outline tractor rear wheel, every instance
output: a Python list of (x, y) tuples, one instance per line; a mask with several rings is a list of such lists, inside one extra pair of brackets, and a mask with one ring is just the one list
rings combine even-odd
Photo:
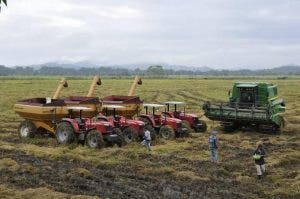
[(125, 128), (123, 131), (124, 139), (127, 145), (128, 144), (132, 142), (137, 141), (137, 137), (138, 137), (136, 132), (134, 131), (135, 130), (129, 127)]
[(26, 121), (22, 121), (19, 126), (18, 130), (20, 138), (25, 138), (30, 137), (30, 138), (34, 137), (34, 136), (37, 131), (36, 127), (35, 127), (34, 123), (28, 120), (24, 120)]
[(171, 140), (175, 138), (175, 133), (173, 129), (169, 126), (167, 125), (165, 125), (161, 127), (159, 133), (162, 138), (167, 140)]
[(145, 123), (145, 126), (150, 125), (152, 126), (152, 124), (149, 119), (143, 117), (139, 117), (139, 120)]
[(86, 145), (91, 148), (98, 148), (100, 149), (104, 147), (104, 142), (102, 134), (96, 130), (90, 130), (87, 134), (85, 140)]
[(56, 131), (56, 139), (59, 144), (68, 144), (72, 143), (75, 139), (75, 135), (74, 130), (72, 126), (69, 122), (62, 122), (58, 124)]

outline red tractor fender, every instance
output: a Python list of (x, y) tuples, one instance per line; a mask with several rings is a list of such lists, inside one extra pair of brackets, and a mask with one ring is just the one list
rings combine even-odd
[(167, 119), (163, 121), (163, 124), (166, 125), (170, 126), (172, 129), (176, 131), (178, 127), (177, 123), (178, 125), (178, 123), (182, 123), (182, 120), (175, 118), (165, 118)]
[(80, 131), (78, 123), (78, 121), (74, 119), (68, 118), (63, 118), (62, 121), (69, 122), (72, 126), (75, 133), (79, 133)]

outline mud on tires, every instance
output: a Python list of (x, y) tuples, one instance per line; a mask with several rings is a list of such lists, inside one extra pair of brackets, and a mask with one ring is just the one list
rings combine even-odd
[(75, 135), (74, 130), (72, 126), (69, 122), (62, 122), (58, 124), (55, 135), (56, 135), (56, 139), (59, 144), (68, 144), (72, 143), (75, 139)]
[(202, 127), (200, 128), (195, 128), (195, 132), (199, 133), (202, 132), (206, 132), (207, 130), (207, 125), (205, 121), (201, 120), (200, 121), (199, 119), (198, 124), (202, 124)]
[(35, 127), (34, 123), (28, 120), (24, 120), (26, 121), (22, 121), (19, 126), (18, 131), (20, 139), (21, 138), (30, 138), (34, 137), (34, 136), (37, 131), (36, 127)]
[(116, 144), (120, 147), (125, 146), (126, 145), (125, 138), (125, 137), (122, 131), (118, 128), (114, 128), (114, 133), (117, 134), (119, 139), (118, 140)]
[(194, 132), (193, 131), (189, 123), (190, 122), (188, 122), (184, 120), (182, 122), (182, 127), (187, 129), (186, 133), (182, 136), (187, 137), (188, 137), (190, 133)]
[(104, 147), (104, 142), (103, 137), (101, 133), (94, 129), (95, 130), (90, 130), (86, 135), (85, 139), (85, 143), (88, 147), (92, 148), (96, 148), (100, 149)]
[(159, 134), (163, 139), (167, 140), (171, 140), (175, 138), (175, 133), (173, 129), (169, 126), (167, 125), (165, 125), (161, 127), (159, 133)]

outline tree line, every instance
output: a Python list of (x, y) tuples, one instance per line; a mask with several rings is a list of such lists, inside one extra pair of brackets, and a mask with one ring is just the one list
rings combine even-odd
[(78, 68), (52, 67), (47, 66), (43, 66), (39, 68), (29, 67), (24, 67), (18, 66), (13, 68), (0, 65), (0, 76), (58, 76), (62, 75), (67, 76), (88, 76), (97, 74), (101, 74), (103, 76), (130, 76), (134, 75), (147, 76), (153, 76), (157, 77), (173, 75), (185, 75), (189, 76), (200, 75), (227, 76), (251, 76), (274, 75), (300, 75), (300, 66), (284, 66), (276, 68), (271, 69), (253, 70), (211, 70), (207, 71), (182, 69), (180, 70), (168, 69), (164, 69), (163, 66), (156, 65), (154, 66), (150, 66), (145, 69), (138, 69), (140, 68), (132, 69), (124, 68), (106, 67), (88, 68), (84, 67)]

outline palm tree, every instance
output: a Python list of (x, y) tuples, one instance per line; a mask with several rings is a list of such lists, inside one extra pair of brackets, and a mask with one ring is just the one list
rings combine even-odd
[(0, 13), (1, 11), (1, 7), (2, 1), (7, 7), (7, 0), (0, 0)]

